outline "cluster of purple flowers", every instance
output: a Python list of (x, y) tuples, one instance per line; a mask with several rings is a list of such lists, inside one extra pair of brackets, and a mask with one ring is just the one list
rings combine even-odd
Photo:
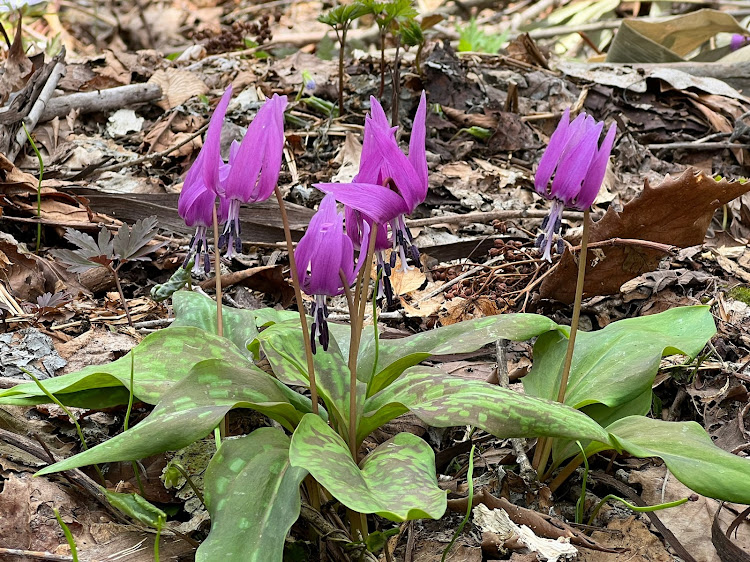
[[(419, 265), (419, 254), (404, 219), (424, 201), (429, 187), (425, 147), (426, 127), (426, 99), (423, 91), (413, 123), (407, 155), (402, 152), (395, 137), (396, 128), (391, 126), (380, 103), (372, 97), (370, 114), (366, 116), (359, 172), (350, 183), (321, 183), (314, 186), (326, 194), (295, 252), (297, 272), (302, 290), (313, 298), (311, 339), (314, 351), (316, 339), (326, 350), (329, 342), (326, 298), (341, 295), (353, 284), (360, 270), (372, 239), (380, 283), (379, 294), (391, 302), (393, 298), (389, 277), (398, 257), (406, 270), (408, 258)], [(229, 254), (241, 250), (239, 212), (241, 203), (264, 201), (272, 194), (279, 177), (284, 141), (284, 111), (287, 104), (286, 97), (275, 95), (262, 106), (241, 142), (232, 144), (228, 163), (223, 162), (220, 153), (221, 128), (231, 95), (230, 87), (220, 101), (211, 119), (203, 147), (186, 177), (178, 208), (187, 225), (197, 227), (188, 256), (196, 255), (196, 266), (210, 271), (206, 231), (212, 225), (217, 196), (219, 200), (219, 218), (225, 226), (218, 245)], [(570, 207), (585, 211), (591, 206), (601, 186), (616, 132), (614, 123), (599, 143), (604, 124), (583, 112), (571, 122), (566, 110), (540, 162), (535, 178), (535, 190), (553, 203), (544, 223), (537, 244), (549, 261), (554, 240), (559, 233), (563, 208)], [(343, 213), (338, 211), (337, 201), (345, 206)], [(359, 252), (359, 260), (355, 263), (355, 250)]]
[(234, 141), (230, 149), (229, 161), (225, 163), (220, 154), (221, 129), (232, 93), (231, 85), (222, 97), (211, 118), (202, 149), (186, 176), (178, 204), (178, 212), (188, 226), (197, 228), (185, 263), (195, 254), (196, 270), (202, 265), (206, 272), (211, 271), (206, 233), (213, 222), (216, 200), (219, 199), (219, 221), (225, 226), (218, 245), (231, 257), (233, 251), (241, 252), (239, 212), (240, 204), (267, 200), (273, 193), (279, 176), (284, 142), (284, 113), (287, 103), (287, 97), (275, 95), (264, 103), (253, 120), (241, 142)]

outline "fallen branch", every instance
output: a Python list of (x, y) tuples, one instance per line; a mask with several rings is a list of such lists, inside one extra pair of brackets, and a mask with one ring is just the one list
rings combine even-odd
[(68, 115), (72, 110), (76, 110), (83, 114), (95, 112), (104, 112), (161, 99), (162, 91), (158, 84), (150, 83), (142, 83), (88, 92), (81, 92), (55, 97), (49, 100), (38, 121), (43, 122)]
[[(483, 211), (472, 212), (464, 214), (446, 215), (418, 219), (406, 220), (407, 227), (413, 228), (438, 224), (454, 224), (461, 225), (475, 223), (487, 223), (494, 220), (525, 219), (543, 219), (549, 214), (549, 210), (535, 210), (524, 209), (520, 210), (505, 210)], [(572, 212), (566, 213), (566, 217), (571, 219), (582, 220), (583, 212)]]

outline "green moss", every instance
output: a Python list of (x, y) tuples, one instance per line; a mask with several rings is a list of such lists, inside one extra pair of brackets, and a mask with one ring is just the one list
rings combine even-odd
[(738, 300), (750, 306), (750, 288), (742, 285), (738, 285), (729, 290), (728, 296), (735, 300)]

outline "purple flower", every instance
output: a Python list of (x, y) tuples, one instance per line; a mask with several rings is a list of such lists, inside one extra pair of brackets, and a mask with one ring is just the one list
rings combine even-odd
[[(418, 205), (424, 201), (428, 188), (428, 175), (425, 148), (426, 126), (426, 99), (423, 91), (414, 120), (410, 141), (408, 157), (403, 154), (395, 138), (396, 127), (391, 127), (381, 105), (375, 98), (371, 97), (371, 112), (366, 118), (359, 172), (351, 183), (341, 184), (324, 183), (314, 185), (321, 191), (332, 194), (346, 206), (346, 219), (347, 233), (356, 248), (366, 252), (367, 239), (363, 231), (370, 232), (373, 224), (377, 224), (378, 233), (376, 238), (375, 249), (378, 266), (385, 274), (386, 296), (390, 297), (390, 287), (387, 278), (399, 254), (403, 268), (407, 267), (407, 251), (415, 262), (419, 263), (419, 253), (406, 226), (404, 217), (415, 210)], [(383, 251), (391, 247), (399, 253), (392, 253), (390, 262), (385, 260)]]
[(178, 212), (188, 227), (196, 226), (196, 232), (191, 241), (187, 257), (183, 266), (187, 264), (192, 256), (196, 254), (195, 268), (199, 270), (202, 256), (206, 274), (210, 271), (209, 249), (206, 236), (207, 228), (212, 225), (216, 197), (220, 195), (219, 178), (220, 168), (223, 164), (220, 154), (220, 139), (223, 122), (232, 93), (231, 85), (221, 98), (210, 120), (204, 143), (196, 159), (187, 173), (178, 202)]
[(543, 258), (551, 262), (551, 248), (555, 236), (560, 231), (563, 208), (567, 207), (582, 210), (588, 209), (594, 202), (602, 183), (616, 134), (616, 124), (611, 125), (603, 141), (599, 145), (599, 139), (604, 126), (604, 122), (599, 122), (584, 112), (571, 122), (569, 118), (570, 109), (566, 109), (556, 129), (550, 139), (549, 144), (539, 163), (535, 177), (535, 189), (539, 194), (552, 201), (552, 207), (542, 226), (543, 232), (537, 240), (537, 246), (544, 249)]
[(239, 209), (241, 203), (258, 202), (268, 199), (274, 191), (280, 172), (284, 140), (284, 113), (287, 103), (287, 97), (275, 95), (265, 102), (250, 125), (240, 145), (231, 151), (228, 170), (223, 185), (226, 202), (222, 212), (226, 222), (224, 231), (220, 239), (220, 247), (228, 247), (227, 257), (231, 257), (233, 251), (241, 252)]
[(730, 50), (735, 51), (741, 48), (746, 45), (750, 38), (740, 34), (733, 34), (730, 41)]
[(355, 267), (353, 243), (344, 232), (343, 216), (337, 211), (336, 200), (332, 195), (325, 195), (316, 214), (312, 218), (305, 234), (297, 245), (294, 255), (301, 289), (307, 294), (315, 298), (311, 313), (313, 320), (310, 334), (313, 353), (316, 347), (315, 341), (317, 337), (324, 350), (328, 348), (329, 336), (326, 318), (328, 314), (325, 297), (341, 295), (346, 291), (342, 281), (342, 271), (348, 287), (353, 283), (360, 267)]

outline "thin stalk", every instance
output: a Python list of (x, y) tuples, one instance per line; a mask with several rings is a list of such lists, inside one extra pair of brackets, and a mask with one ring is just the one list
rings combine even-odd
[(396, 50), (393, 64), (392, 79), (392, 123), (399, 123), (400, 90), (400, 52), (401, 40), (400, 35), (397, 35)]
[[(223, 299), (222, 292), (220, 262), (219, 237), (218, 220), (216, 206), (212, 205), (212, 214), (214, 245), (215, 277), (216, 302), (217, 310), (217, 335), (223, 338), (223, 310), (222, 303)], [(221, 419), (219, 426), (219, 436), (224, 437), (227, 433), (227, 425), (226, 416)], [(220, 439), (217, 443), (217, 450), (220, 443)]]
[(377, 300), (377, 289), (382, 273), (376, 277), (375, 284), (376, 290), (373, 291), (372, 302), (373, 315), (372, 313), (373, 323), (374, 345), (375, 346), (374, 353), (374, 358), (373, 369), (370, 380), (373, 380), (377, 371), (377, 367), (379, 358), (379, 335), (378, 331)]
[[(127, 431), (129, 426), (129, 419), (131, 414), (134, 398), (134, 354), (132, 350), (131, 351), (130, 382), (129, 397), (128, 404), (124, 420), (124, 424), (123, 431)], [(132, 467), (141, 496), (145, 496), (145, 491), (141, 480), (140, 475), (136, 461), (132, 461)]]
[(373, 223), (370, 234), (368, 249), (365, 260), (360, 271), (364, 271), (361, 286), (355, 288), (359, 294), (357, 320), (357, 328), (354, 334), (354, 337), (350, 345), (350, 354), (351, 352), (351, 346), (354, 346), (356, 357), (358, 354), (363, 326), (368, 292), (371, 275), (372, 263), (377, 233), (377, 224)]
[(291, 232), (288, 218), (283, 198), (277, 185), (274, 190), (279, 207), (284, 229), (291, 273), (300, 320), (307, 361), (308, 375), (309, 379), (312, 405), (312, 412), (317, 415), (318, 413), (318, 396), (314, 368), (314, 361), (309, 334), (308, 324), (301, 292), (298, 274), (294, 257), (294, 244), (291, 236)]
[[(47, 397), (64, 411), (74, 425), (82, 446), (83, 450), (89, 450), (81, 428), (77, 420), (73, 415), (71, 411), (51, 393), (46, 389), (36, 376), (21, 366), (20, 370), (33, 379), (33, 380), (40, 389)], [(106, 486), (106, 481), (97, 463), (94, 467), (104, 486)]]
[(223, 329), (222, 290), (220, 264), (220, 254), (218, 244), (219, 237), (218, 228), (218, 221), (216, 208), (214, 205), (212, 212), (214, 243), (214, 257), (216, 274), (215, 272), (216, 280), (215, 287), (216, 291), (217, 313), (217, 335), (223, 337)]
[(444, 550), (441, 558), (441, 562), (445, 562), (447, 556), (458, 537), (461, 533), (471, 514), (473, 506), (473, 460), (475, 448), (475, 445), (472, 445), (469, 458), (469, 462), (467, 474), (468, 494), (467, 510), (465, 515), (461, 522), (455, 531), (451, 540), (447, 547)]
[(185, 469), (178, 463), (172, 461), (171, 465), (175, 467), (185, 479), (187, 483), (190, 487), (200, 502), (205, 508), (206, 506), (203, 494), (201, 492), (197, 487)]
[(385, 81), (385, 59), (384, 55), (385, 43), (385, 39), (386, 31), (384, 26), (380, 28), (380, 49), (381, 53), (380, 68), (380, 82), (379, 93), (378, 98), (382, 98), (384, 93)]
[(113, 274), (117, 290), (119, 294), (123, 307), (125, 311), (129, 326), (132, 328), (133, 324), (128, 305), (121, 286), (118, 273), (119, 267), (113, 268), (110, 263), (109, 268)]
[(346, 37), (348, 29), (348, 24), (343, 24), (340, 35), (338, 29), (335, 30), (340, 47), (339, 58), (339, 87), (338, 96), (339, 116), (343, 116), (344, 112), (343, 90), (344, 78), (344, 65), (345, 51)]
[(583, 227), (583, 231), (581, 243), (581, 248), (579, 256), (578, 271), (572, 321), (571, 326), (567, 350), (561, 380), (557, 398), (557, 402), (563, 402), (565, 397), (572, 361), (575, 343), (579, 322), (587, 258), (587, 249), (590, 226), (590, 209), (584, 210)]
[[(356, 442), (357, 408), (357, 352), (352, 344), (351, 338), (348, 361), (348, 365), (350, 372), (350, 379), (349, 383), (350, 387), (349, 420), (348, 435), (349, 446), (351, 455), (356, 464), (357, 461), (357, 446)], [(355, 313), (353, 297), (351, 289), (348, 284), (346, 276), (342, 270), (339, 271), (340, 276), (344, 289), (351, 319), (355, 318)], [(352, 332), (354, 329), (354, 324), (352, 324)]]
[(601, 499), (593, 510), (587, 525), (591, 526), (598, 512), (604, 503), (610, 500), (617, 500), (633, 511), (641, 513), (650, 512), (679, 506), (689, 501), (689, 498), (683, 498), (674, 501), (651, 506), (642, 507), (631, 504), (624, 499), (612, 494), (610, 494)]
[[(24, 122), (22, 120), (22, 126), (33, 150), (37, 158), (39, 166), (39, 176), (37, 188), (37, 218), (41, 220), (41, 191), (44, 172), (44, 166), (42, 157), (33, 139)], [(37, 225), (36, 252), (38, 254), (40, 249), (42, 226), (40, 221)]]
[[(575, 296), (568, 344), (558, 391), (557, 401), (563, 404), (567, 388), (570, 372), (579, 322), (587, 258), (587, 253), (590, 225), (590, 210), (586, 209), (584, 213), (583, 222), (583, 230), (579, 257)], [(552, 446), (552, 440), (548, 438), (541, 438), (537, 444), (537, 452), (534, 458), (534, 464), (540, 478), (544, 473)]]

